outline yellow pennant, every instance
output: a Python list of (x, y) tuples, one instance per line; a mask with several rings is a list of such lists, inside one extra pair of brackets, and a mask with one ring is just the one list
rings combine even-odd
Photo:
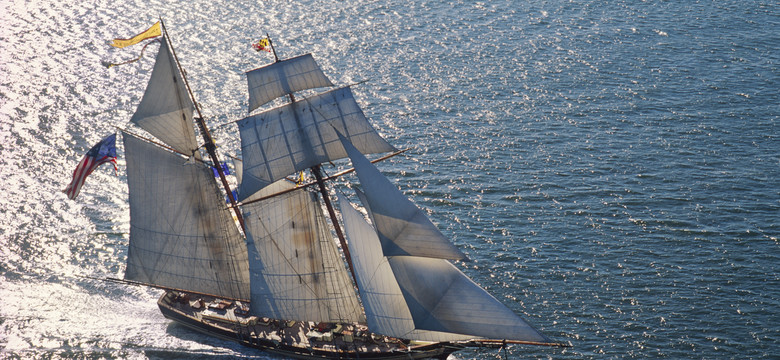
[(161, 35), (161, 25), (159, 21), (153, 25), (149, 28), (143, 32), (129, 39), (114, 39), (110, 44), (110, 45), (118, 48), (122, 48), (136, 44), (142, 41), (147, 39), (156, 37)]

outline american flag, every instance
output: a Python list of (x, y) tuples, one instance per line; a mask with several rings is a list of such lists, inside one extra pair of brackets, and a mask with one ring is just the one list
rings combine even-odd
[(111, 134), (92, 147), (80, 162), (74, 171), (72, 181), (63, 192), (72, 200), (76, 198), (87, 176), (91, 174), (97, 167), (104, 163), (109, 162), (113, 163), (115, 171), (117, 171), (116, 162), (116, 149), (115, 144), (116, 138), (116, 134)]

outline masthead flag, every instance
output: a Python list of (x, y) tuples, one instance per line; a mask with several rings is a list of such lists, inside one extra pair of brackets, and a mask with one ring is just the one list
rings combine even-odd
[(118, 48), (122, 48), (136, 44), (144, 40), (151, 38), (157, 37), (162, 35), (161, 28), (161, 23), (158, 21), (153, 25), (149, 28), (143, 32), (129, 39), (115, 39), (109, 44)]
[(72, 181), (63, 192), (72, 200), (79, 194), (81, 186), (83, 185), (86, 178), (89, 175), (100, 165), (107, 162), (113, 163), (116, 172), (117, 171), (116, 162), (116, 149), (115, 144), (116, 138), (116, 134), (111, 134), (92, 147), (80, 162), (74, 171)]
[(271, 52), (270, 44), (270, 40), (268, 38), (264, 38), (252, 44), (252, 47), (257, 51), (264, 51)]

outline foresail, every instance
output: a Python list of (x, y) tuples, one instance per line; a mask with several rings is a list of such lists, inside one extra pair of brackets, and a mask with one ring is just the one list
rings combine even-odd
[(247, 197), (273, 182), (298, 171), (306, 169), (324, 162), (336, 160), (346, 157), (346, 153), (336, 133), (336, 129), (346, 137), (363, 153), (377, 153), (394, 151), (396, 149), (382, 138), (370, 124), (356, 102), (349, 87), (345, 87), (320, 94), (311, 98), (302, 100), (238, 121), (244, 165), (243, 180), (239, 188), (239, 197), (242, 201)]
[(249, 299), (249, 274), (246, 247), (230, 213), (224, 205), (224, 201), (210, 168), (200, 163), (188, 163), (187, 159), (137, 138), (124, 132), (130, 211), (130, 237), (125, 279), (162, 286), (240, 299)]
[(131, 119), (131, 121), (176, 150), (185, 154), (192, 154), (197, 147), (192, 119), (194, 106), (185, 88), (183, 80), (166, 41), (161, 41), (160, 49), (157, 56), (154, 68), (141, 102)]
[(308, 89), (334, 86), (331, 82), (323, 73), (311, 54), (306, 54), (298, 57), (276, 62), (270, 65), (247, 72), (247, 77), (249, 97), (249, 108), (250, 112), (272, 100), (288, 94)]
[(446, 260), (408, 256), (389, 257), (389, 264), (409, 307), (416, 328), (427, 330), (467, 334), (493, 339), (501, 339), (553, 343), (546, 337), (476, 284), (453, 265)]
[(467, 257), (456, 247), (436, 228), (422, 211), (401, 193), (399, 189), (380, 173), (368, 159), (345, 138), (341, 137), (342, 143), (348, 154), (359, 178), (372, 215), (382, 245), (382, 249), (385, 256), (407, 255), (460, 260)]
[(365, 311), (369, 329), (373, 332), (389, 336), (426, 341), (451, 341), (472, 339), (476, 336), (415, 329), (415, 324), (400, 288), (396, 281), (387, 259), (382, 255), (381, 246), (374, 230), (341, 194), (339, 201), (349, 248), (351, 252), (356, 275), (356, 279)]
[[(329, 231), (320, 205), (315, 194), (304, 190), (299, 190), (242, 206), (246, 223), (251, 277), (251, 313), (273, 318), (325, 322), (366, 322), (343, 261)], [(295, 187), (288, 180), (281, 180), (262, 190), (257, 196), (268, 195)]]

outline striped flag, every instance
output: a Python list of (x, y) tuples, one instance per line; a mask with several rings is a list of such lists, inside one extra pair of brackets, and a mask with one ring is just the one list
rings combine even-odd
[(97, 167), (104, 163), (109, 162), (113, 163), (115, 171), (117, 171), (116, 160), (116, 149), (115, 144), (116, 138), (116, 134), (111, 134), (92, 147), (86, 154), (74, 171), (72, 181), (63, 192), (72, 200), (76, 198), (87, 176), (91, 174)]

